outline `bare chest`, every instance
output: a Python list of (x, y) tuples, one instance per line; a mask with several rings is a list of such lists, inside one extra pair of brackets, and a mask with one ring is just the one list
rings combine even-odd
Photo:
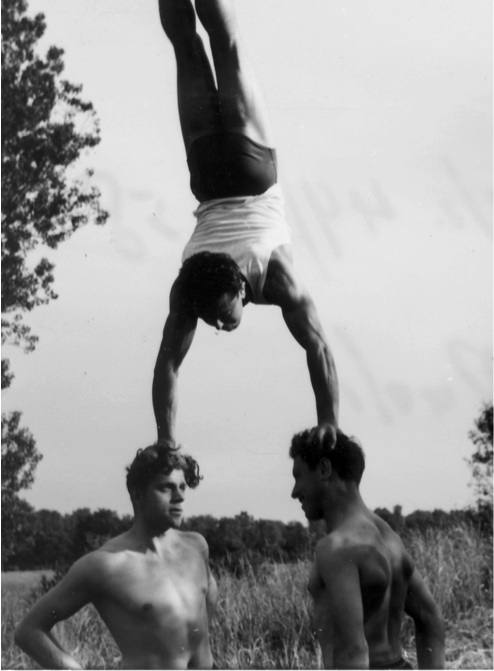
[(205, 604), (208, 582), (207, 570), (203, 562), (188, 561), (184, 562), (153, 560), (134, 560), (128, 562), (107, 576), (105, 583), (101, 589), (99, 598), (95, 604), (102, 615), (107, 614), (113, 619), (112, 615), (117, 611), (120, 619), (139, 621), (148, 624), (166, 621), (187, 622), (202, 616)]

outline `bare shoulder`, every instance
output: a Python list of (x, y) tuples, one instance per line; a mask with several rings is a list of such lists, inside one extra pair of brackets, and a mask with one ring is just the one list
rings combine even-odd
[(179, 278), (177, 278), (173, 284), (170, 292), (169, 303), (169, 312), (164, 329), (164, 334), (178, 330), (186, 333), (195, 329), (197, 322), (197, 317), (184, 303), (181, 296)]
[(116, 556), (115, 552), (109, 552), (107, 544), (106, 544), (100, 548), (89, 553), (80, 559), (74, 564), (74, 568), (80, 566), (79, 570), (83, 572), (87, 572), (93, 576), (97, 576), (99, 572), (103, 571), (114, 563)]
[(387, 551), (381, 534), (373, 521), (365, 518), (361, 518), (357, 521), (344, 525), (320, 540), (316, 547), (316, 557), (321, 560), (352, 562), (357, 565), (364, 564), (378, 555), (386, 555)]
[(77, 560), (70, 568), (56, 588), (57, 593), (67, 591), (72, 593), (79, 592), (83, 592), (92, 595), (97, 592), (103, 576), (108, 572), (105, 560), (105, 554), (98, 549), (85, 555)]
[(337, 530), (320, 539), (316, 546), (316, 561), (332, 562), (343, 561), (347, 561), (352, 558), (357, 556), (361, 550), (361, 541), (356, 535), (343, 530)]
[[(335, 600), (334, 607), (339, 607), (336, 601), (342, 601), (350, 602), (354, 598), (349, 596), (350, 592), (360, 585), (360, 570), (362, 562), (362, 556), (361, 549), (352, 536), (339, 530), (332, 532), (320, 540), (316, 546), (314, 566), (312, 570), (309, 588), (313, 595), (317, 592), (318, 584), (322, 584), (331, 593), (331, 598)], [(338, 600), (335, 595), (339, 595)]]
[(125, 540), (126, 534), (123, 534), (108, 541), (99, 548), (87, 554), (76, 562), (71, 569), (87, 575), (91, 578), (91, 582), (97, 584), (102, 577), (103, 579), (125, 561), (126, 552), (129, 548), (128, 544)]
[(181, 317), (188, 316), (193, 317), (193, 315), (189, 315), (189, 312), (186, 308), (182, 297), (181, 288), (180, 277), (178, 276), (173, 283), (171, 289), (170, 288), (169, 301), (170, 313), (180, 315)]

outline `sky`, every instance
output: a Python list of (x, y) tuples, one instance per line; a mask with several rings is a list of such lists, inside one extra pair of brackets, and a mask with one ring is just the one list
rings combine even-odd
[[(484, 402), (492, 400), (492, 3), (488, 0), (443, 0), (397, 3), (392, 0), (235, 0), (240, 31), (264, 91), (274, 131), (287, 217), (293, 233), (295, 263), (314, 299), (336, 362), (340, 383), (340, 427), (360, 439), (368, 460), (360, 491), (370, 508), (402, 506), (404, 511), (460, 508), (474, 502), (467, 459), (474, 449), (467, 435)], [(167, 312), (169, 290), (180, 266), (181, 252), (193, 230), (196, 202), (191, 193), (176, 104), (174, 55), (159, 23), (156, 0), (29, 0), (29, 13), (44, 12), (48, 24), (41, 51), (54, 44), (65, 49), (65, 78), (83, 85), (83, 97), (94, 104), (100, 123), (102, 142), (79, 165), (91, 167), (110, 217), (105, 227), (86, 226), (55, 250), (35, 252), (32, 262), (43, 253), (55, 263), (55, 289), (59, 298), (25, 316), (40, 341), (32, 354), (6, 346), (15, 376), (12, 387), (2, 395), (3, 411), (20, 410), (43, 456), (26, 499), (34, 506), (68, 512), (83, 507), (131, 513), (124, 472), (138, 450), (156, 439), (151, 393), (153, 369)], [(205, 479), (185, 504), (189, 515), (231, 516), (245, 511), (257, 518), (305, 521), (298, 502), (290, 499), (292, 480), (288, 447), (293, 434), (316, 423), (315, 405), (303, 350), (291, 339), (277, 307), (248, 306), (238, 331), (218, 334), (202, 322), (180, 372), (177, 438), (198, 461)]]

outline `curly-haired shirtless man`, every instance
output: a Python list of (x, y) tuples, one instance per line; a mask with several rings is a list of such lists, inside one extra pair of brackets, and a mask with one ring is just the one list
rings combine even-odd
[(121, 652), (123, 669), (211, 669), (213, 664), (209, 640), (208, 623), (216, 602), (217, 587), (208, 567), (208, 547), (204, 538), (197, 533), (179, 531), (183, 515), (183, 504), (188, 487), (196, 488), (200, 479), (198, 463), (187, 455), (153, 445), (139, 452), (128, 470), (127, 484), (136, 517), (131, 529), (104, 544), (101, 548), (84, 556), (73, 565), (61, 582), (39, 600), (16, 629), (15, 638), (17, 644), (41, 666), (48, 669), (84, 669), (69, 651), (64, 650), (51, 631), (56, 623), (69, 618), (89, 603), (93, 604), (108, 628)]

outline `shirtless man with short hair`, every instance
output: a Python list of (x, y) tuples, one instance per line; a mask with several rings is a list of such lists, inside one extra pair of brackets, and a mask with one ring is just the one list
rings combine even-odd
[(294, 436), (290, 449), (295, 483), (291, 496), (299, 500), (308, 521), (325, 519), (328, 534), (318, 542), (308, 587), (314, 601), (314, 623), (326, 669), (412, 669), (411, 665), (403, 659), (400, 638), (401, 626), (405, 612), (414, 620), (418, 664), (420, 669), (444, 669), (444, 622), (440, 611), (398, 535), (380, 518), (367, 508), (360, 495), (359, 484), (365, 465), (364, 455), (359, 443), (338, 431), (336, 444), (332, 449), (326, 439), (320, 444), (313, 441), (309, 430)]
[[(335, 442), (338, 416), (338, 383), (334, 361), (314, 304), (293, 266), (290, 230), (285, 220), (283, 196), (277, 180), (276, 152), (264, 101), (238, 34), (233, 0), (195, 0), (195, 10), (191, 0), (158, 0), (162, 26), (173, 46), (177, 62), (178, 104), (180, 120), (190, 174), (190, 188), (200, 203), (195, 213), (198, 222), (182, 256), (183, 266), (171, 289), (170, 306), (154, 371), (153, 402), (159, 443), (174, 447), (178, 372), (195, 335), (198, 319), (221, 331), (232, 331), (240, 324), (243, 307), (249, 303), (280, 306), (287, 327), (306, 352), (308, 369), (315, 397), (318, 426), (312, 431), (319, 440), (326, 434)], [(209, 36), (216, 77), (216, 81), (201, 38), (196, 31), (196, 13)]]
[(196, 488), (201, 478), (198, 465), (191, 457), (155, 446), (151, 446), (139, 452), (128, 470), (127, 485), (134, 509), (135, 521), (131, 529), (78, 560), (59, 584), (39, 600), (16, 629), (15, 642), (41, 666), (48, 669), (82, 669), (79, 663), (62, 648), (51, 632), (55, 624), (70, 617), (91, 602), (107, 626), (122, 654), (123, 669), (211, 669), (213, 663), (209, 640), (208, 625), (216, 600), (217, 588), (208, 566), (208, 549), (205, 539), (197, 533), (179, 531), (183, 513), (182, 507), (187, 487)]

